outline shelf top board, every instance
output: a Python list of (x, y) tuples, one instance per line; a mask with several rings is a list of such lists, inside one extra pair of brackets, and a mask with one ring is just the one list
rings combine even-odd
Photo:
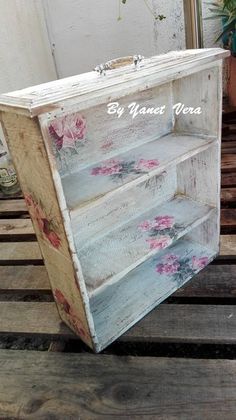
[(66, 105), (72, 106), (73, 104), (88, 101), (92, 98), (99, 98), (105, 102), (112, 97), (119, 97), (125, 90), (127, 95), (132, 91), (146, 89), (156, 84), (160, 84), (186, 75), (197, 70), (198, 67), (224, 58), (230, 55), (229, 51), (218, 48), (211, 48), (209, 49), (200, 49), (168, 52), (169, 53), (149, 58), (145, 58), (136, 66), (132, 64), (106, 71), (105, 75), (99, 73), (94, 71), (50, 82), (20, 90), (0, 95), (0, 110), (26, 115), (32, 117), (61, 109)]

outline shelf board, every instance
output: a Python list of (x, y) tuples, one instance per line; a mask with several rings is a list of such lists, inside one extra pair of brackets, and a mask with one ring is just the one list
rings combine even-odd
[[(205, 263), (214, 259), (216, 252), (210, 249), (191, 241), (185, 239), (181, 239), (169, 248), (164, 250), (157, 256), (153, 257), (125, 276), (123, 280), (105, 288), (99, 293), (90, 299), (90, 307), (94, 317), (95, 326), (98, 338), (102, 349), (126, 331), (155, 307), (173, 293), (203, 268)], [(177, 256), (177, 260), (168, 263), (167, 259), (169, 255)], [(170, 274), (159, 274), (165, 268)], [(193, 257), (198, 258), (193, 266)]]
[(127, 189), (137, 184), (163, 172), (168, 166), (175, 165), (205, 150), (209, 147), (216, 141), (215, 137), (194, 136), (172, 133), (153, 141), (120, 154), (116, 155), (111, 159), (100, 162), (75, 173), (72, 173), (62, 178), (62, 183), (68, 207), (73, 211), (79, 211), (79, 207), (90, 206), (99, 200), (107, 199), (105, 196), (117, 193), (121, 190)]
[(88, 244), (79, 250), (77, 245), (78, 256), (81, 264), (85, 281), (90, 293), (97, 293), (99, 289), (119, 280), (132, 270), (152, 256), (169, 246), (192, 229), (209, 218), (215, 208), (194, 201), (182, 195), (175, 197), (171, 200), (148, 210), (144, 213), (115, 228), (107, 234), (93, 240)]

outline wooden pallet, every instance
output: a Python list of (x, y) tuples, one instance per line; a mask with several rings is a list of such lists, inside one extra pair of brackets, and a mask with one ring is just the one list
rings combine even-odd
[(236, 215), (236, 131), (232, 133), (235, 125), (230, 121), (225, 122), (231, 129), (224, 131), (222, 151), (222, 221), (221, 254), (219, 258), (167, 301), (162, 304), (101, 354), (93, 355), (61, 321), (53, 300), (47, 276), (23, 198), (0, 200), (0, 342), (1, 346), (0, 355), (0, 418), (63, 419), (67, 418), (96, 419), (180, 418), (185, 419), (234, 419), (236, 410)]

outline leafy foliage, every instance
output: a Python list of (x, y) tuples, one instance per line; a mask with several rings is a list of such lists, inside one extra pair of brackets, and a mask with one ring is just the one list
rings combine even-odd
[(215, 19), (219, 19), (223, 20), (224, 24), (223, 30), (220, 34), (216, 40), (216, 42), (223, 38), (226, 35), (230, 36), (230, 35), (236, 31), (236, 0), (220, 0), (217, 2), (212, 2), (206, 3), (210, 5), (209, 10), (211, 11), (212, 15), (206, 18), (206, 20)]

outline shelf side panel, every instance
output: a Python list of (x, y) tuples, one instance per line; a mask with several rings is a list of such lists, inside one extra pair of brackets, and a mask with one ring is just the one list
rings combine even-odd
[(220, 227), (220, 148), (220, 143), (217, 142), (205, 151), (200, 153), (184, 162), (180, 163), (177, 167), (177, 174), (178, 192), (188, 196), (193, 199), (216, 208), (216, 217), (214, 217), (209, 225), (202, 230), (200, 227), (198, 231), (197, 230), (198, 242), (206, 246), (209, 244), (218, 251), (219, 247)]
[[(222, 63), (213, 63), (212, 67), (182, 78), (173, 82), (173, 95), (175, 123), (174, 129), (176, 132), (197, 134), (198, 135), (204, 135), (219, 136), (219, 131), (218, 116), (221, 111), (221, 99), (219, 95), (218, 85), (221, 71), (220, 70)], [(194, 113), (185, 111), (184, 108), (194, 108)], [(178, 113), (180, 109), (182, 111)]]
[(93, 347), (93, 343), (85, 309), (86, 302), (79, 286), (77, 275), (69, 248), (68, 239), (66, 235), (61, 210), (59, 205), (45, 148), (39, 125), (37, 120), (18, 115), (2, 112), (1, 117), (9, 148), (11, 153), (21, 186), (34, 227), (37, 238), (45, 263), (55, 300), (60, 314), (63, 320), (91, 347)]

